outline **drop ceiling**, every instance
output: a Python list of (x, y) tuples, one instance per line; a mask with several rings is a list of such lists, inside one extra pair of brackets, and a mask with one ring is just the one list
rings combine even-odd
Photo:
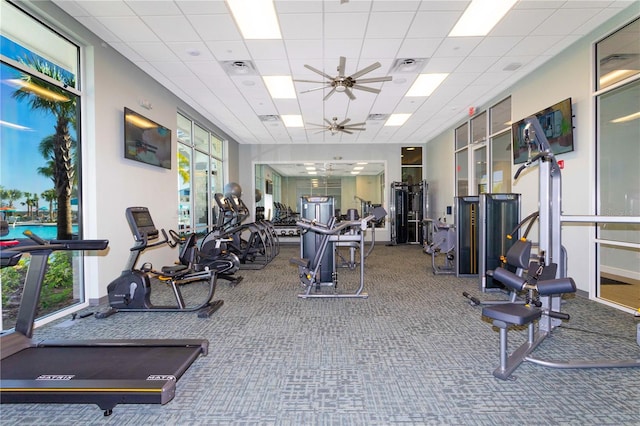
[[(243, 40), (225, 2), (221, 0), (171, 1), (86, 1), (54, 0), (57, 5), (241, 144), (388, 143), (411, 145), (423, 143), (464, 119), (470, 107), (484, 104), (623, 9), (638, 6), (638, 1), (619, 0), (615, 1), (579, 0), (562, 1), (520, 0), (486, 37), (447, 37), (470, 1), (332, 0), (274, 0), (282, 35), (279, 40)], [(356, 90), (352, 101), (343, 93), (336, 93), (323, 102), (328, 90), (305, 91), (321, 85), (296, 82), (296, 99), (271, 99), (261, 76), (288, 75), (294, 79), (323, 81), (322, 77), (303, 66), (307, 64), (330, 75), (335, 75), (340, 55), (346, 58), (345, 74), (349, 75), (376, 62), (382, 65), (362, 78), (393, 76), (391, 81), (366, 85), (382, 90), (379, 94)], [(287, 128), (278, 117), (289, 114), (301, 114), (305, 123), (322, 123), (325, 118), (351, 119), (353, 123), (366, 122), (365, 129), (352, 134), (320, 132), (313, 126)], [(428, 97), (405, 97), (407, 90), (420, 73), (450, 73), (443, 83)], [(384, 118), (393, 113), (410, 113), (410, 118), (403, 126), (384, 127)]]

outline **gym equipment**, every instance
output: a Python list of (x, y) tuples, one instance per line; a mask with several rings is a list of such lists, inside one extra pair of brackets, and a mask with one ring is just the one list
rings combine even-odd
[[(330, 196), (301, 196), (299, 202), (299, 211), (301, 215), (300, 220), (296, 223), (313, 223), (328, 224), (337, 220), (334, 216), (335, 212), (334, 205), (334, 197)], [(297, 225), (303, 233), (300, 242), (300, 259), (314, 259), (317, 253), (321, 248), (323, 243), (324, 235), (318, 232), (304, 232), (306, 229)], [(334, 263), (334, 254), (332, 250), (325, 250), (318, 262), (320, 266), (316, 274), (316, 279), (320, 282), (329, 283), (333, 281)]]
[[(175, 247), (176, 243), (172, 243), (168, 238), (164, 229), (158, 230), (155, 226), (149, 211), (147, 207), (128, 207), (126, 211), (126, 217), (135, 241), (125, 268), (119, 277), (110, 283), (107, 288), (108, 298), (110, 307), (106, 310), (96, 314), (96, 318), (105, 318), (121, 311), (135, 312), (148, 311), (177, 312), (192, 312), (197, 311), (200, 318), (206, 318), (210, 316), (224, 304), (222, 300), (212, 301), (216, 289), (217, 277), (216, 271), (205, 266), (194, 267), (187, 259), (184, 250), (180, 257), (184, 260), (181, 264), (162, 267), (161, 271), (153, 270), (152, 265), (145, 262), (140, 269), (136, 269), (136, 265), (142, 252), (149, 248), (165, 245)], [(208, 282), (208, 295), (201, 304), (190, 306), (186, 305), (180, 289), (181, 285), (195, 282)], [(151, 276), (170, 285), (176, 301), (176, 305), (154, 305), (151, 299)], [(192, 235), (182, 248), (193, 256), (193, 248), (195, 244), (195, 235)], [(235, 266), (233, 262), (225, 262), (228, 268)], [(162, 240), (158, 240), (160, 232), (164, 235)]]
[[(456, 236), (455, 225), (449, 224), (440, 220), (436, 223), (428, 222), (433, 228), (430, 244), (425, 244), (424, 249), (425, 253), (430, 254), (432, 262), (432, 270), (434, 275), (447, 275), (455, 273), (455, 267), (454, 263), (455, 255)], [(440, 255), (444, 255), (444, 263), (438, 266), (436, 258)]]
[(479, 230), (479, 196), (459, 196), (455, 197), (454, 212), (455, 221), (457, 232), (457, 237), (455, 257), (456, 261), (456, 276), (478, 276), (479, 258), (478, 248)]
[(0, 372), (0, 403), (96, 403), (107, 417), (117, 404), (166, 404), (174, 398), (177, 381), (200, 355), (208, 355), (208, 341), (203, 339), (87, 340), (33, 340), (34, 323), (49, 256), (56, 250), (104, 250), (108, 244), (108, 240), (56, 240), (46, 241), (27, 231), (30, 240), (21, 240), (18, 245), (0, 248), (2, 256), (2, 267), (12, 266), (25, 252), (31, 255), (16, 324), (14, 331), (0, 336), (0, 357), (2, 365)]
[[(562, 294), (576, 291), (574, 280), (566, 277), (565, 256), (561, 243), (561, 222), (640, 223), (640, 217), (574, 216), (562, 216), (561, 195), (561, 171), (539, 122), (535, 117), (525, 118), (524, 139), (529, 142), (536, 141), (540, 152), (519, 168), (514, 177), (515, 180), (524, 169), (539, 162), (539, 251), (545, 255), (540, 266), (558, 264), (557, 273), (560, 277), (531, 284), (521, 277), (503, 268), (497, 268), (494, 272), (494, 278), (515, 291), (531, 291), (539, 302), (539, 306), (527, 306), (515, 303), (488, 306), (483, 308), (482, 315), (493, 320), (493, 324), (500, 329), (500, 364), (493, 373), (496, 378), (507, 380), (522, 362), (529, 361), (546, 367), (570, 369), (640, 367), (640, 358), (623, 360), (585, 360), (551, 361), (539, 359), (530, 354), (565, 320), (569, 319), (568, 315), (560, 311)], [(508, 345), (508, 328), (515, 326), (527, 326), (527, 341), (509, 355)], [(640, 345), (640, 325), (638, 325), (636, 342)]]
[[(199, 251), (207, 256), (212, 256), (222, 250), (236, 255), (240, 262), (240, 269), (261, 269), (273, 259), (279, 252), (279, 241), (276, 229), (270, 221), (262, 220), (246, 223), (246, 221), (250, 216), (249, 210), (240, 197), (242, 192), (241, 187), (236, 182), (225, 185), (225, 195), (218, 193), (214, 194), (214, 200), (217, 205), (217, 221), (213, 230), (204, 237)], [(226, 240), (223, 246), (218, 243), (221, 239)]]
[(500, 291), (505, 287), (500, 283), (496, 282), (488, 272), (502, 265), (502, 259), (519, 235), (513, 231), (520, 221), (520, 213), (521, 195), (510, 193), (485, 193), (480, 195), (479, 204), (479, 268), (478, 273), (481, 292)]
[[(311, 233), (319, 235), (318, 246), (311, 252), (314, 254), (313, 258), (290, 258), (290, 263), (297, 266), (301, 285), (306, 289), (305, 293), (299, 294), (299, 298), (367, 298), (368, 294), (364, 293), (365, 245), (365, 232), (371, 222), (380, 220), (386, 216), (386, 210), (382, 207), (373, 208), (372, 214), (364, 218), (341, 222), (337, 222), (335, 216), (331, 217), (328, 223), (324, 224), (308, 219), (302, 219), (297, 223), (304, 233)], [(360, 253), (360, 259), (359, 264), (360, 268), (359, 287), (354, 293), (337, 293), (338, 277), (334, 255), (335, 246), (345, 242), (358, 244), (356, 248)], [(323, 280), (321, 273), (323, 269), (322, 261), (327, 258), (331, 260), (332, 268), (329, 281)], [(321, 293), (322, 287), (328, 287), (332, 289), (333, 293)], [(311, 293), (311, 289), (315, 289), (315, 293)], [(371, 232), (375, 232), (374, 225)], [(304, 243), (301, 239), (301, 247)]]
[(391, 187), (390, 205), (391, 225), (391, 245), (404, 244), (423, 244), (422, 221), (429, 216), (428, 195), (428, 185), (426, 181), (422, 181), (416, 184), (410, 184), (406, 182), (392, 182)]

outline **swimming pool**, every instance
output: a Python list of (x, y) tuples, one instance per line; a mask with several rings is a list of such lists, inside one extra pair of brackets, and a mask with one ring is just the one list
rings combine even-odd
[[(23, 233), (24, 231), (29, 230), (38, 236), (46, 240), (55, 239), (57, 238), (57, 226), (53, 225), (24, 224), (23, 224), (9, 224), (9, 235), (1, 237), (4, 239), (28, 238)], [(77, 234), (79, 226), (75, 225), (72, 228), (72, 233)]]

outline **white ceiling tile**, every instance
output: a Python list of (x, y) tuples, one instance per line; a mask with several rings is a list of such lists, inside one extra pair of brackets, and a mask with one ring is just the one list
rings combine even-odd
[(310, 40), (314, 39), (321, 40), (323, 35), (322, 20), (318, 14), (286, 14), (281, 16), (279, 20), (282, 36), (287, 40), (306, 39)]
[(170, 42), (189, 41), (199, 41), (200, 39), (198, 35), (189, 22), (184, 16), (180, 15), (181, 16), (147, 16), (142, 19), (161, 40)]
[(252, 58), (243, 41), (207, 41), (205, 44), (218, 61), (237, 60), (247, 60)]
[(522, 40), (506, 54), (513, 55), (537, 55), (545, 53), (549, 48), (560, 42), (563, 38), (562, 36), (552, 35), (541, 35), (537, 36), (531, 36)]
[(364, 37), (368, 20), (368, 13), (329, 13), (324, 15), (324, 37), (329, 40), (330, 39), (348, 39), (352, 38), (361, 39)]
[(100, 1), (81, 1), (81, 7), (93, 16), (98, 17), (119, 17), (134, 16), (135, 12), (123, 1), (117, 0), (104, 0)]
[(598, 13), (596, 9), (562, 9), (556, 11), (532, 32), (533, 35), (555, 35), (570, 34)]
[(453, 11), (429, 11), (427, 12), (418, 12), (407, 33), (407, 38), (433, 38), (446, 37), (461, 15), (461, 12)]
[(335, 58), (335, 65), (331, 66), (335, 70), (338, 64), (339, 56), (352, 57), (358, 57), (362, 47), (363, 39), (346, 39), (342, 40), (338, 39), (332, 39), (330, 40), (325, 40), (324, 45), (324, 52), (322, 57), (327, 58)]
[(242, 40), (241, 34), (238, 30), (236, 25), (230, 15), (210, 14), (208, 15), (188, 15), (187, 18), (190, 23), (203, 41), (214, 41), (233, 40), (238, 41)]
[(500, 57), (481, 56), (473, 57), (471, 56), (464, 59), (458, 66), (455, 70), (457, 72), (483, 72), (491, 67), (494, 63), (500, 59)]
[(281, 17), (283, 14), (296, 13), (322, 13), (323, 7), (323, 0), (301, 0), (297, 1), (287, 0), (275, 0), (274, 5), (276, 10)]
[(518, 43), (524, 38), (520, 36), (516, 37), (492, 37), (485, 37), (474, 49), (470, 54), (470, 56), (501, 56), (505, 54), (513, 48)]
[(322, 55), (323, 44), (322, 40), (285, 40), (285, 46), (288, 58), (308, 59), (321, 57)]
[(362, 46), (361, 57), (364, 58), (396, 58), (398, 55), (398, 51), (403, 41), (403, 38), (384, 38), (380, 39), (365, 39)]
[(455, 38), (445, 38), (433, 56), (448, 57), (468, 56), (480, 43), (484, 39), (481, 37), (459, 37)]
[(386, 12), (382, 13), (372, 13), (370, 16), (366, 32), (366, 37), (375, 38), (398, 38), (405, 37), (408, 28), (414, 17), (414, 13), (410, 12)]
[(539, 9), (529, 10), (515, 9), (510, 11), (494, 28), (489, 35), (492, 36), (524, 36), (529, 34), (536, 28), (553, 14), (555, 9)]
[(135, 42), (133, 43), (129, 43), (129, 47), (139, 54), (145, 61), (178, 61), (179, 59), (164, 43), (158, 42)]
[(214, 61), (215, 58), (204, 42), (199, 41), (195, 42), (167, 42), (166, 44), (177, 57), (186, 62), (191, 62), (195, 61), (199, 62), (204, 61)]
[(291, 71), (289, 67), (289, 63), (287, 61), (279, 60), (254, 60), (253, 63), (255, 64), (256, 68), (261, 75), (266, 76), (291, 75)]
[(104, 17), (100, 19), (100, 21), (106, 29), (117, 35), (122, 41), (129, 42), (136, 42), (159, 41), (159, 39), (143, 21), (136, 16), (125, 16), (123, 17)]
[(176, 3), (178, 7), (185, 15), (189, 15), (193, 14), (197, 15), (220, 14), (226, 14), (229, 10), (227, 9), (226, 2), (222, 1), (214, 1), (192, 0), (178, 0)]
[(245, 42), (252, 58), (256, 59), (283, 60), (287, 59), (286, 51), (282, 40), (248, 40)]
[(442, 42), (443, 38), (405, 38), (399, 50), (397, 56), (399, 58), (427, 58), (431, 57)]
[(137, 15), (176, 15), (181, 13), (181, 11), (173, 1), (159, 0), (147, 0), (143, 1), (129, 0), (126, 3)]

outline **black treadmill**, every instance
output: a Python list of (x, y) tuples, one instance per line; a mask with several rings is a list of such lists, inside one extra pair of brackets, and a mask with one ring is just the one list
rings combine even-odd
[(31, 240), (19, 240), (17, 245), (8, 246), (4, 240), (0, 250), (3, 268), (13, 266), (17, 263), (22, 253), (29, 252), (31, 256), (15, 330), (0, 337), (0, 403), (95, 403), (103, 410), (105, 416), (110, 415), (117, 404), (167, 404), (175, 395), (176, 382), (199, 356), (207, 355), (209, 342), (205, 339), (81, 340), (62, 341), (58, 340), (32, 340), (36, 311), (49, 256), (55, 250), (104, 250), (108, 244), (108, 240), (57, 240), (45, 241), (30, 233)]

